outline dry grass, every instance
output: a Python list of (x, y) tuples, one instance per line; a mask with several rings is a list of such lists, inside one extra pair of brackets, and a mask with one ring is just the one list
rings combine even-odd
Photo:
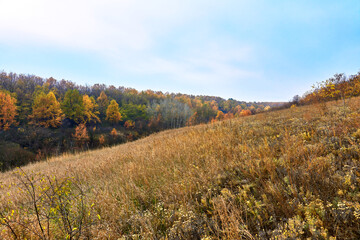
[[(339, 239), (360, 239), (360, 180), (360, 148), (360, 118), (359, 99), (353, 99), (349, 104), (349, 112), (345, 118), (337, 103), (331, 103), (326, 106), (307, 106), (203, 125), (162, 132), (140, 140), (115, 147), (72, 155), (67, 155), (24, 167), (25, 171), (63, 178), (73, 177), (78, 182), (91, 189), (88, 195), (101, 219), (93, 226), (93, 238), (159, 239), (163, 238), (172, 239), (269, 239), (304, 238), (329, 239), (335, 236)], [(17, 179), (13, 172), (0, 174), (0, 181), (6, 186), (16, 183)], [(2, 190), (1, 199), (3, 203), (7, 197), (6, 190), (13, 200), (21, 202), (21, 196), (11, 187)]]

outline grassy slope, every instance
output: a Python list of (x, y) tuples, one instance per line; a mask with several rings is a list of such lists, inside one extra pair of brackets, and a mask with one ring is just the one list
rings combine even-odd
[[(349, 113), (343, 118), (342, 109), (334, 102), (327, 106), (307, 106), (204, 125), (162, 132), (138, 141), (110, 148), (56, 158), (24, 167), (25, 172), (40, 172), (46, 175), (55, 175), (59, 178), (74, 177), (79, 181), (91, 188), (89, 196), (101, 218), (93, 228), (94, 237), (103, 238), (114, 238), (122, 235), (135, 237), (140, 235), (146, 238), (161, 238), (165, 236), (171, 239), (222, 238), (237, 239), (241, 238), (300, 237), (328, 238), (333, 237), (353, 239), (360, 238), (360, 180), (360, 147), (360, 118), (359, 99), (353, 99), (349, 104)], [(0, 181), (6, 185), (17, 181), (12, 172), (0, 174)], [(10, 194), (16, 200), (15, 191)]]

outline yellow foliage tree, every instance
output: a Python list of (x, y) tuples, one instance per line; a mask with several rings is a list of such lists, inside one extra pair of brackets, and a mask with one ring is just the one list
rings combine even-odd
[(224, 118), (224, 113), (223, 112), (219, 110), (217, 113), (216, 120), (219, 121), (223, 120)]
[(100, 120), (98, 116), (99, 115), (99, 111), (96, 110), (98, 106), (96, 103), (94, 98), (87, 95), (85, 95), (83, 96), (84, 112), (84, 122), (87, 123), (96, 123), (100, 122)]
[(31, 119), (30, 124), (31, 124), (48, 128), (51, 127), (55, 128), (60, 126), (64, 116), (61, 109), (60, 104), (57, 100), (53, 92), (49, 92), (48, 95), (42, 92), (35, 97), (32, 109), (33, 109), (32, 115), (28, 116)]
[(354, 81), (347, 81), (347, 79), (345, 75), (341, 73), (342, 74), (335, 74), (334, 77), (330, 78), (327, 80), (320, 83), (318, 83), (318, 87), (313, 86), (314, 90), (313, 95), (317, 95), (324, 100), (341, 99), (343, 102), (343, 111), (344, 117), (346, 114), (346, 99), (351, 97), (356, 91), (356, 85)]
[(0, 130), (5, 130), (5, 131), (9, 129), (11, 125), (17, 125), (16, 119), (15, 118), (17, 115), (16, 99), (9, 94), (4, 92), (0, 92)]
[(119, 107), (118, 103), (114, 100), (112, 100), (106, 111), (106, 120), (110, 122), (111, 123), (117, 123), (122, 120), (122, 116), (121, 116)]

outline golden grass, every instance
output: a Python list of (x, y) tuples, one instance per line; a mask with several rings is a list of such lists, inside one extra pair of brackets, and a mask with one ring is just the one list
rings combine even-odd
[[(337, 103), (330, 103), (326, 106), (315, 105), (295, 108), (209, 124), (161, 132), (140, 140), (114, 147), (71, 155), (66, 155), (23, 167), (24, 171), (65, 178), (71, 177), (92, 190), (87, 194), (101, 218), (93, 228), (93, 238), (103, 239), (107, 238), (114, 239), (122, 237), (132, 239), (142, 238), (149, 239), (214, 239), (297, 238), (304, 238), (308, 237), (328, 239), (336, 236), (340, 239), (355, 239), (360, 237), (360, 196), (359, 189), (360, 163), (359, 159), (360, 125), (359, 99), (353, 99), (349, 104), (349, 112), (345, 118)], [(0, 182), (6, 186), (16, 183), (17, 179), (12, 171), (0, 174)], [(5, 188), (1, 193), (2, 203), (8, 197), (5, 191), (9, 192), (13, 200), (22, 201), (13, 188)]]

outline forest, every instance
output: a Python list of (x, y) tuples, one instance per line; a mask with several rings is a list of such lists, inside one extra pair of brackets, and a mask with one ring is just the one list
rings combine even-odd
[(67, 152), (73, 152), (104, 147), (131, 141), (165, 129), (177, 128), (256, 114), (281, 105), (283, 103), (269, 102), (246, 102), (211, 96), (198, 96), (149, 90), (145, 91), (138, 91), (132, 88), (109, 86), (102, 84), (95, 84), (91, 86), (83, 86), (67, 80), (57, 80), (51, 77), (46, 79), (33, 75), (7, 73), (3, 71), (0, 76), (0, 170), (6, 170)]

